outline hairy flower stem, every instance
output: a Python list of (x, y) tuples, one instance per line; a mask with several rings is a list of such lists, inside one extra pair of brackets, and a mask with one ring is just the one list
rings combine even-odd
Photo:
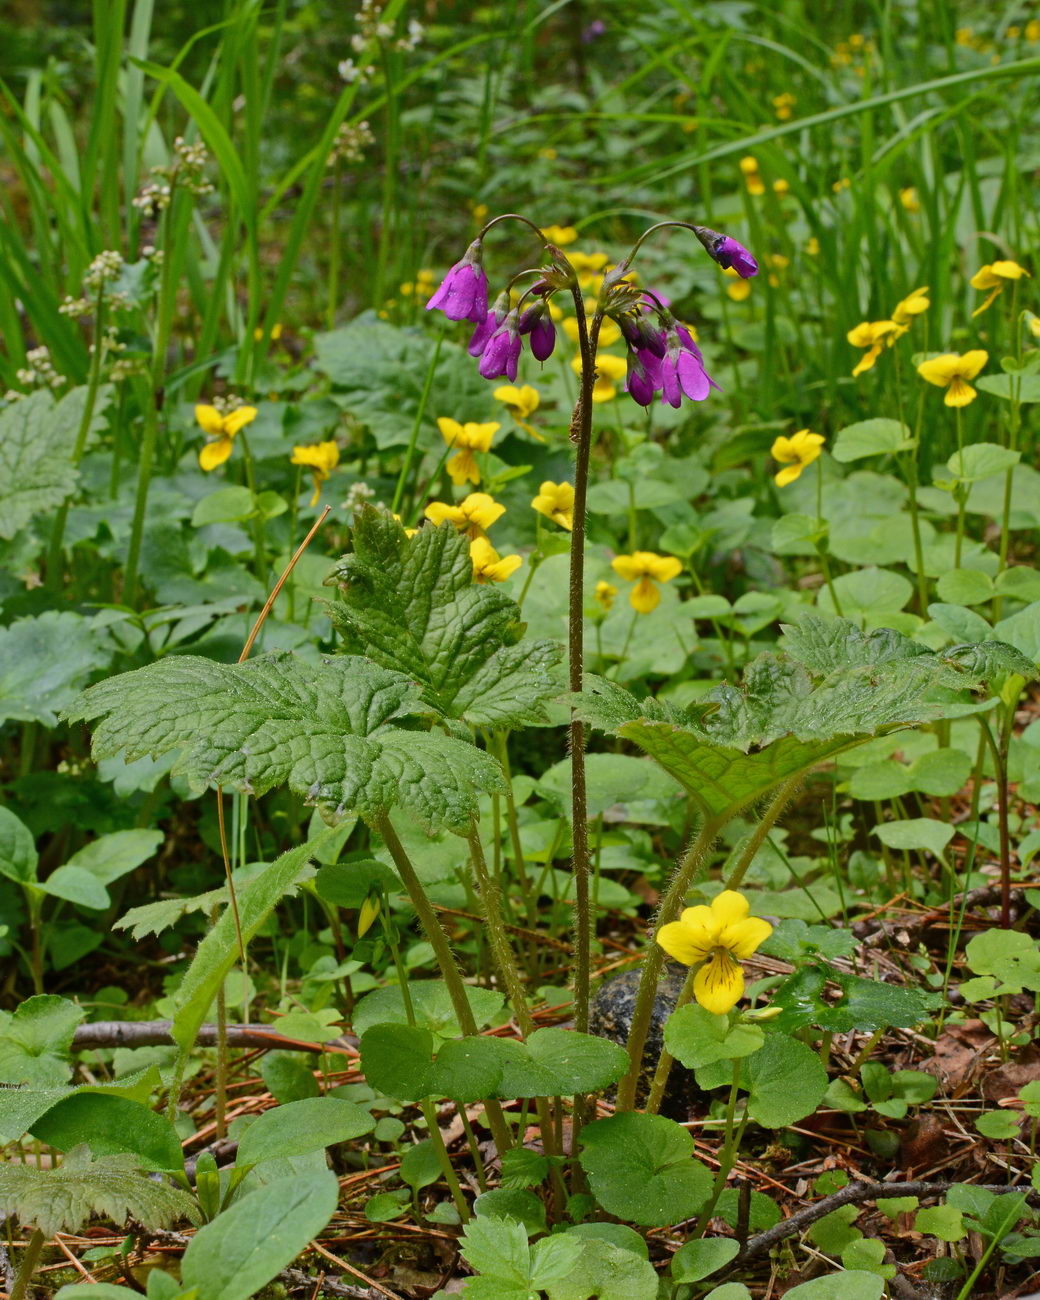
[[(433, 949), (462, 1032), (466, 1036), (476, 1036), (479, 1032), (469, 1003), (465, 985), (445, 933), (414, 868), (386, 813), (376, 819), (375, 828), (384, 840), (426, 935)], [(491, 1130), (500, 1154), (511, 1148), (512, 1143), (504, 1115), (499, 1102), (485, 1101), (485, 1110)]]
[(26, 1247), (20, 1263), (17, 1276), (9, 1295), (9, 1300), (24, 1300), (28, 1293), (28, 1287), (44, 1245), (46, 1241), (46, 1237), (40, 1229), (35, 1229)]
[(745, 844), (739, 858), (725, 883), (725, 890), (738, 890), (748, 869), (775, 823), (786, 806), (801, 785), (804, 775), (798, 774), (782, 784), (765, 810), (756, 827)]
[(698, 1218), (691, 1240), (703, 1236), (724, 1188), (729, 1175), (736, 1161), (736, 1155), (747, 1120), (746, 1116), (738, 1127), (736, 1123), (736, 1108), (738, 1096), (741, 1060), (736, 1058), (732, 1063), (733, 1075), (726, 1109), (724, 1142), (719, 1157), (719, 1165), (711, 1196)]
[[(636, 1092), (645, 1044), (649, 1029), (657, 987), (665, 953), (655, 942), (651, 944), (645, 956), (643, 970), (634, 1008), (628, 1039), (629, 1070), (618, 1086), (616, 1109), (622, 1111), (634, 1109)], [(709, 852), (727, 818), (723, 816), (715, 819), (706, 819), (681, 860), (652, 924), (654, 932), (677, 917), (690, 887), (707, 861)]]
[[(592, 395), (596, 372), (596, 353), (601, 317), (597, 309), (589, 329), (580, 288), (575, 283), (571, 290), (574, 303), (582, 368), (580, 391), (571, 422), (570, 435), (576, 446), (573, 522), (570, 551), (568, 630), (569, 688), (574, 695), (582, 692), (584, 635), (584, 562), (586, 505), (592, 429)], [(572, 706), (569, 736), (570, 744), (572, 791), (572, 871), (575, 882), (575, 960), (574, 965), (575, 1027), (578, 1032), (588, 1032), (593, 928), (590, 885), (584, 725)]]
[[(649, 1114), (657, 1114), (667, 1085), (674, 1059), (667, 1050), (662, 1050), (653, 1078), (645, 1110)], [(689, 1003), (693, 995), (693, 989), (696, 972), (696, 968), (691, 968), (678, 995), (673, 1014)]]

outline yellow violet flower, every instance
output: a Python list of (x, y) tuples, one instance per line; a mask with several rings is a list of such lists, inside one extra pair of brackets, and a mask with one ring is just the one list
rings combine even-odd
[(520, 567), (522, 560), (518, 554), (502, 557), (495, 551), (486, 538), (481, 536), (472, 540), (470, 544), (470, 555), (473, 565), (473, 575), (477, 583), (503, 582)]
[(855, 378), (873, 366), (883, 347), (886, 343), (890, 344), (907, 329), (892, 319), (872, 322), (863, 322), (847, 333), (847, 340), (852, 345), (866, 350), (865, 354), (853, 369), (852, 374)]
[(468, 481), (477, 486), (480, 482), (480, 472), (474, 457), (473, 452), (486, 453), (489, 449), (494, 435), (501, 426), (496, 422), (479, 423), (469, 422), (462, 424), (451, 418), (439, 417), (437, 423), (447, 445), (459, 449), (456, 455), (449, 459), (446, 468), (456, 487)]
[(898, 325), (905, 326), (909, 325), (914, 317), (929, 309), (930, 303), (928, 296), (929, 290), (927, 286), (923, 286), (914, 290), (905, 298), (898, 303), (892, 314), (891, 319)]
[(319, 501), (322, 483), (328, 479), (332, 470), (339, 462), (339, 447), (333, 439), (312, 445), (294, 445), (291, 464), (312, 468), (313, 474), (314, 490), (310, 503), (312, 507)]
[(795, 96), (788, 92), (784, 92), (772, 98), (773, 105), (778, 119), (785, 122), (791, 118), (793, 107), (797, 101)]
[(609, 612), (618, 593), (616, 586), (604, 580), (600, 580), (596, 585), (594, 593), (594, 598), (604, 613)]
[(737, 891), (725, 890), (714, 898), (710, 906), (702, 905), (686, 908), (678, 921), (663, 925), (657, 933), (656, 941), (671, 957), (685, 965), (699, 967), (694, 979), (694, 997), (699, 1004), (713, 1014), (722, 1015), (731, 1010), (744, 994), (744, 978), (740, 960), (749, 958), (771, 934), (773, 926), (762, 918), (751, 916), (748, 899)]
[(566, 482), (557, 484), (550, 481), (545, 481), (541, 484), (539, 492), (531, 502), (533, 509), (569, 531), (573, 529), (574, 487)]
[(976, 397), (977, 392), (968, 382), (976, 377), (988, 361), (988, 353), (978, 348), (961, 355), (950, 353), (942, 354), (918, 364), (917, 369), (922, 378), (934, 385), (947, 388), (943, 404), (954, 407), (965, 407)]
[(377, 891), (368, 894), (363, 902), (359, 912), (357, 927), (357, 937), (361, 939), (377, 918), (381, 910), (381, 896)]
[(788, 194), (790, 190), (790, 185), (788, 181), (782, 177), (773, 182), (773, 188), (774, 192), (777, 196), (782, 198)]
[(512, 385), (502, 385), (493, 390), (493, 397), (504, 404), (511, 415), (519, 421), (525, 421), (540, 405), (540, 395), (538, 390), (529, 384), (519, 387)]
[(804, 428), (788, 437), (780, 436), (774, 442), (771, 448), (771, 457), (785, 467), (775, 475), (775, 481), (778, 487), (784, 487), (797, 479), (805, 468), (819, 457), (825, 438)]
[(750, 279), (742, 279), (733, 267), (726, 267), (722, 273), (729, 279), (726, 289), (727, 297), (736, 302), (743, 302), (750, 296), (752, 287)]
[(820, 251), (820, 244), (817, 236), (810, 236), (806, 243), (805, 250), (808, 255), (815, 257), (819, 255)]
[(254, 420), (258, 413), (257, 408), (250, 406), (242, 406), (224, 415), (217, 408), (211, 405), (200, 404), (195, 407), (196, 421), (210, 440), (199, 453), (199, 465), (207, 473), (226, 461), (231, 455), (234, 439), (239, 431)]
[(1007, 282), (1015, 281), (1023, 277), (1029, 277), (1029, 272), (1013, 261), (1003, 260), (982, 266), (969, 281), (973, 288), (991, 291), (985, 301), (971, 314), (975, 317), (987, 309), (1001, 293)]
[(551, 225), (541, 229), (542, 236), (549, 242), (560, 247), (566, 246), (577, 241), (579, 232), (572, 226)]
[(432, 502), (425, 509), (425, 516), (436, 525), (446, 521), (452, 523), (460, 532), (464, 532), (472, 539), (482, 536), (505, 512), (505, 507), (498, 503), (488, 493), (471, 493), (458, 505), (440, 502)]
[(576, 272), (602, 272), (609, 261), (609, 255), (605, 252), (599, 252), (588, 254), (579, 251), (575, 251), (568, 255), (568, 259)]
[(916, 213), (920, 211), (920, 204), (915, 186), (900, 188), (899, 195), (900, 201), (905, 210), (910, 213)]
[(650, 614), (660, 602), (660, 591), (656, 584), (672, 580), (681, 572), (682, 566), (678, 558), (638, 550), (630, 555), (617, 555), (612, 562), (612, 568), (622, 579), (637, 582), (629, 597), (632, 606), (639, 614)]

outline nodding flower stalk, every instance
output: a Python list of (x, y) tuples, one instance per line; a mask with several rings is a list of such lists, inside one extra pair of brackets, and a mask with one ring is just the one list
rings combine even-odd
[[(469, 319), (477, 325), (468, 344), (483, 377), (516, 379), (526, 340), (536, 361), (545, 361), (557, 342), (549, 306), (553, 295), (562, 292), (572, 297), (581, 359), (581, 386), (569, 427), (576, 450), (568, 616), (569, 682), (572, 693), (581, 693), (583, 671), (585, 507), (592, 436), (593, 391), (600, 326), (607, 316), (619, 326), (628, 346), (627, 392), (639, 404), (646, 407), (659, 393), (662, 401), (679, 408), (684, 397), (702, 402), (717, 386), (705, 370), (703, 358), (691, 331), (672, 316), (667, 300), (635, 286), (626, 278), (641, 245), (655, 231), (673, 226), (694, 232), (711, 259), (724, 269), (732, 267), (743, 279), (757, 274), (756, 259), (732, 237), (691, 223), (669, 221), (652, 227), (639, 237), (626, 259), (605, 272), (594, 309), (589, 316), (575, 270), (563, 252), (547, 240), (538, 227), (525, 217), (511, 213), (496, 217), (485, 226), (427, 304), (428, 309), (442, 309), (451, 320)], [(575, 1028), (583, 1032), (588, 1028), (593, 920), (591, 905), (583, 724), (573, 711), (569, 731), (572, 769), (572, 867), (575, 879), (576, 929), (574, 974)], [(487, 304), (487, 282), (483, 267), (483, 243), (490, 230), (506, 220), (523, 222), (540, 241), (545, 263), (515, 275), (489, 311)], [(510, 294), (515, 282), (526, 276), (536, 277), (513, 307)]]

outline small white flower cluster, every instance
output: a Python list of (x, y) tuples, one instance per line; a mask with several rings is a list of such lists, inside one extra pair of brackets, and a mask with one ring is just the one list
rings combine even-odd
[(108, 250), (98, 254), (90, 264), (84, 276), (84, 289), (95, 292), (101, 289), (106, 281), (117, 278), (121, 274), (124, 264), (122, 256), (118, 251)]
[(223, 416), (227, 415), (246, 404), (245, 400), (239, 396), (232, 394), (214, 396), (209, 404), (211, 405)]
[[(42, 387), (46, 386), (55, 389), (62, 387), (65, 381), (55, 368), (51, 360), (49, 349), (42, 345), (28, 351), (26, 355), (27, 366), (17, 369), (16, 374), (17, 381), (27, 388)], [(6, 397), (10, 399), (21, 395), (8, 393)]]
[(204, 144), (200, 141), (186, 143), (181, 136), (174, 140), (174, 149), (177, 156), (176, 173), (177, 181), (197, 197), (214, 193), (215, 186), (203, 175), (209, 156)]
[(358, 510), (363, 505), (375, 498), (375, 491), (369, 485), (362, 481), (358, 481), (349, 488), (341, 507), (346, 513), (351, 514)]
[[(399, 52), (410, 52), (416, 49), (424, 34), (425, 28), (416, 18), (409, 21), (405, 35), (394, 40), (395, 29), (393, 24), (382, 20), (382, 13), (386, 0), (362, 0), (356, 15), (358, 29), (351, 38), (351, 47), (355, 54), (363, 54), (373, 40), (391, 44), (391, 48)], [(351, 57), (341, 61), (338, 66), (339, 76), (348, 84), (358, 83), (363, 84), (371, 79), (376, 70), (375, 65), (358, 65)]]
[(132, 206), (145, 215), (154, 218), (168, 207), (171, 199), (171, 187), (168, 182), (158, 181), (150, 181), (144, 185), (140, 191), (131, 201)]
[(365, 150), (375, 142), (375, 138), (367, 120), (352, 126), (347, 123), (341, 125), (331, 148), (328, 161), (330, 166), (338, 162), (353, 163), (361, 162)]

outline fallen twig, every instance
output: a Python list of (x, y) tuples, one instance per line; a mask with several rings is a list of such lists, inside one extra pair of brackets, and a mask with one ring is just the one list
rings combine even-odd
[[(77, 1027), (73, 1039), (73, 1048), (103, 1048), (172, 1045), (174, 1041), (171, 1031), (172, 1022), (168, 1020), (151, 1021), (116, 1021), (87, 1023)], [(273, 1026), (262, 1024), (241, 1025), (228, 1025), (226, 1032), (229, 1046), (332, 1053), (356, 1056), (358, 1051), (357, 1040), (348, 1034), (326, 1043), (316, 1043), (280, 1035)], [(196, 1040), (198, 1046), (216, 1046), (218, 1032), (216, 1024), (205, 1024), (200, 1027)]]

